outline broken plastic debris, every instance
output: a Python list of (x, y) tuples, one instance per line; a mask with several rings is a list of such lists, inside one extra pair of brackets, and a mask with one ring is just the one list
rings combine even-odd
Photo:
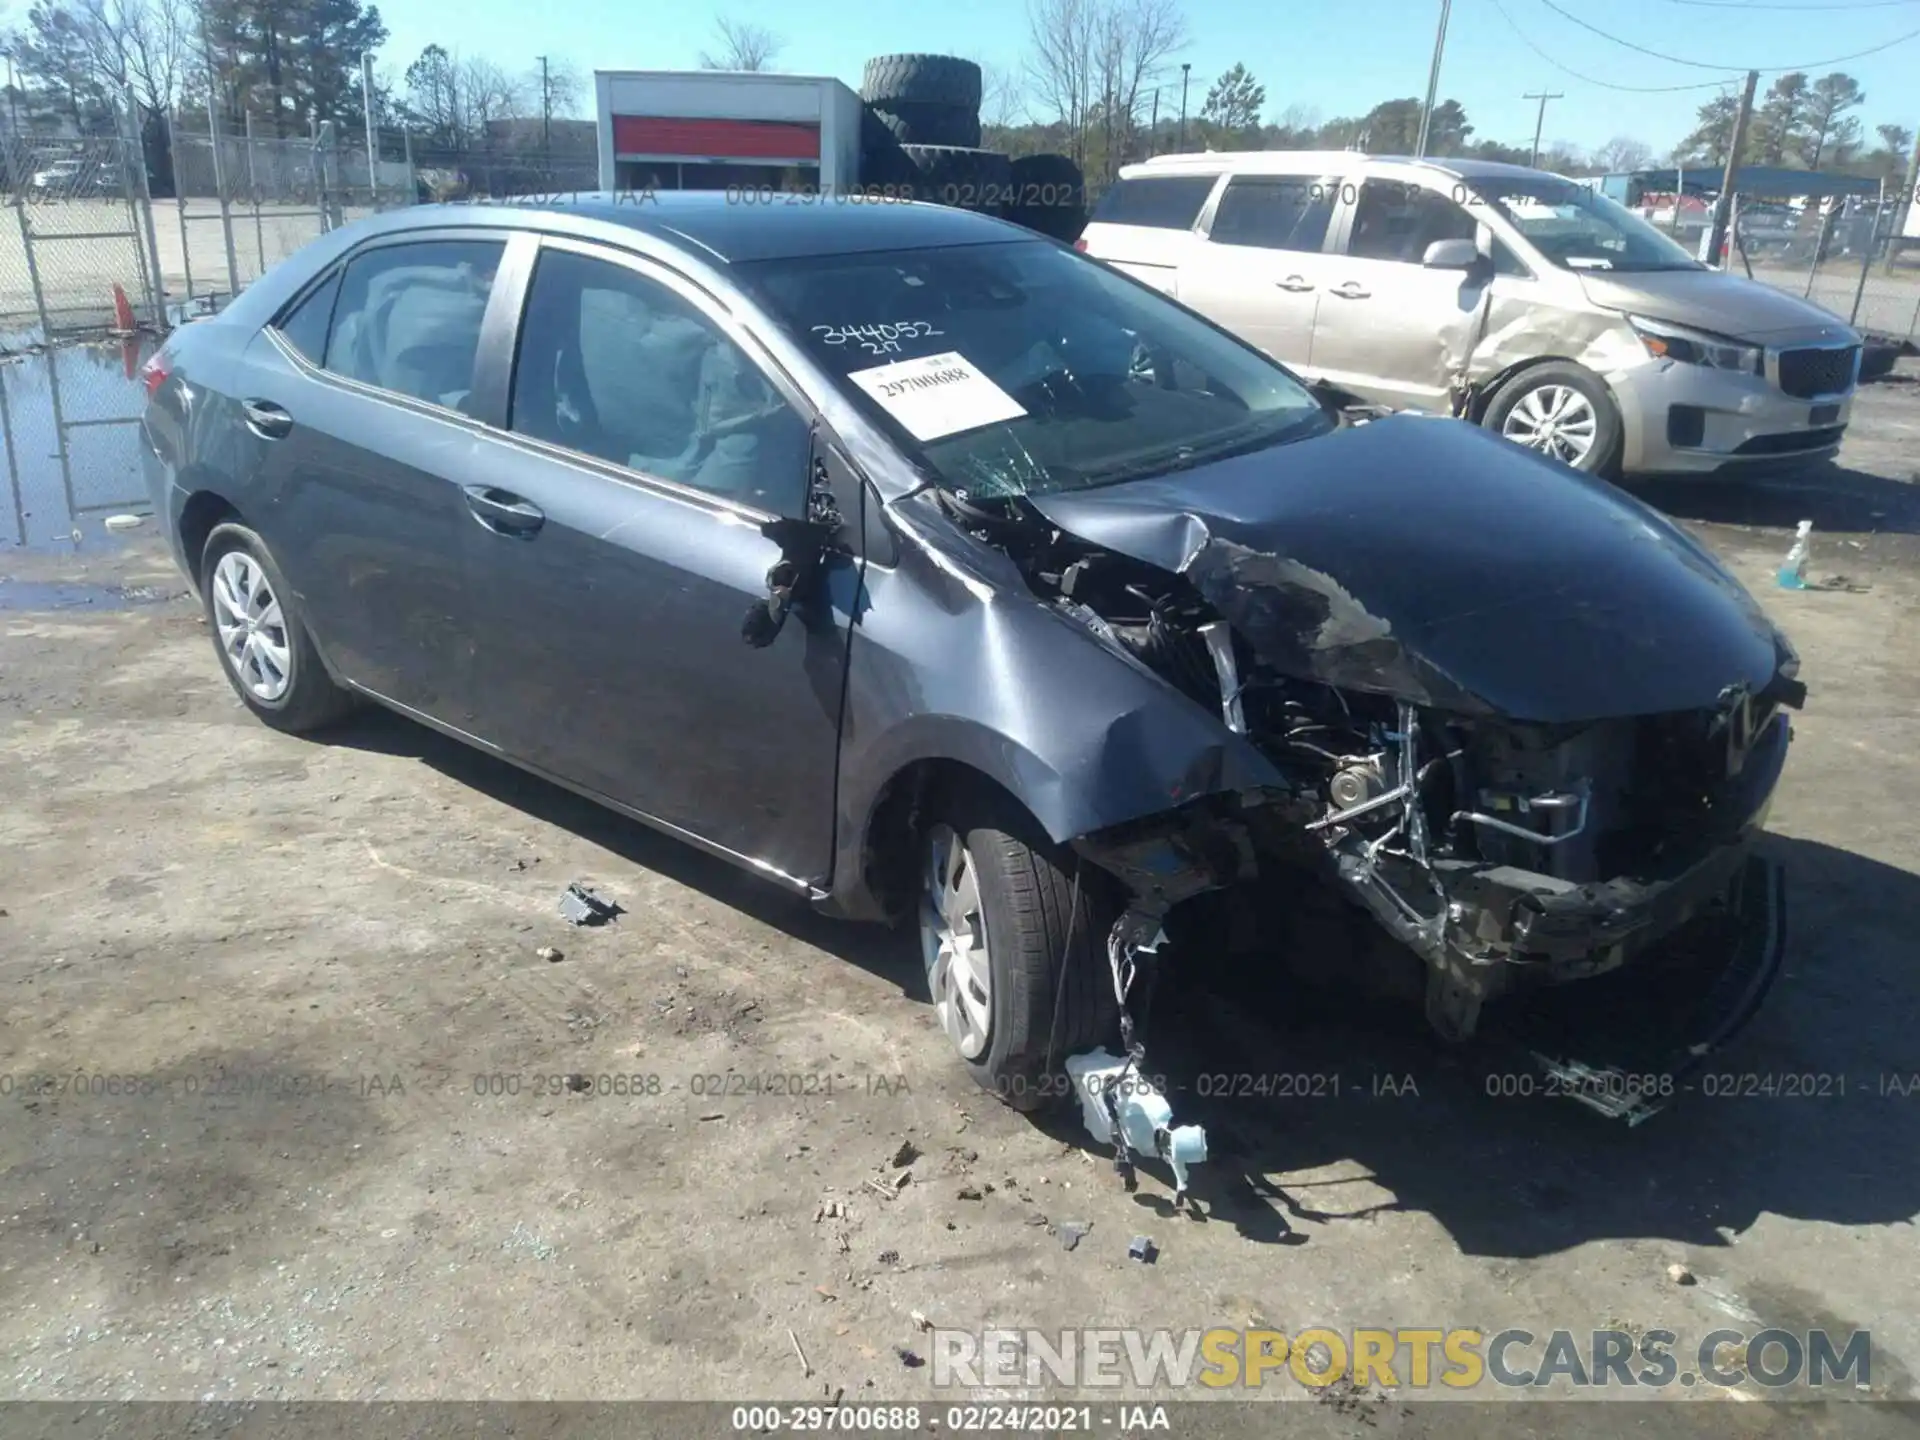
[(106, 529), (117, 532), (129, 531), (138, 527), (143, 523), (144, 516), (127, 513), (119, 513), (105, 517), (103, 524)]
[(1813, 521), (1803, 520), (1797, 524), (1795, 540), (1777, 573), (1777, 583), (1782, 588), (1800, 590), (1807, 589), (1805, 574), (1810, 554), (1810, 539)]
[(1128, 1253), (1130, 1258), (1140, 1263), (1151, 1264), (1156, 1260), (1158, 1252), (1157, 1247), (1151, 1237), (1142, 1235), (1134, 1237), (1129, 1247)]
[(564, 919), (575, 926), (595, 926), (603, 924), (622, 913), (621, 907), (616, 903), (602, 898), (575, 882), (569, 885), (561, 897), (560, 911)]
[[(1067, 1058), (1065, 1065), (1080, 1100), (1084, 1122), (1095, 1139), (1143, 1155), (1155, 1155), (1169, 1164), (1176, 1181), (1176, 1204), (1185, 1200), (1189, 1166), (1207, 1159), (1205, 1128), (1195, 1125), (1174, 1127), (1169, 1103), (1146, 1078), (1134, 1072), (1131, 1062), (1102, 1049)], [(1119, 1134), (1115, 1134), (1113, 1116), (1118, 1118)]]

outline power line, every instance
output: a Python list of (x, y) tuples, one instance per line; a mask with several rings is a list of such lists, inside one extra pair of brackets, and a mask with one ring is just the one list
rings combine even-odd
[(1625, 85), (1598, 79), (1571, 68), (1533, 40), (1520, 28), (1499, 0), (1490, 0), (1497, 12), (1523, 43), (1550, 66), (1573, 78), (1597, 87), (1625, 93), (1652, 94), (1721, 89), (1734, 82), (1731, 74), (1724, 81), (1655, 86)]
[[(1666, 54), (1618, 37), (1566, 10), (1554, 0), (1539, 0), (1542, 4), (1563, 18), (1600, 37), (1635, 52), (1670, 63), (1698, 69), (1720, 71), (1742, 68), (1682, 58)], [(1781, 73), (1811, 69), (1861, 58), (1877, 53), (1920, 36), (1920, 28), (1911, 31), (1868, 49), (1836, 57), (1773, 67), (1744, 67), (1764, 73)]]

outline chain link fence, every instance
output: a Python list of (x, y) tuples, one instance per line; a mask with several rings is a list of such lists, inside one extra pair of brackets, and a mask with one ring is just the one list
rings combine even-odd
[(145, 226), (145, 170), (139, 145), (125, 133), (58, 142), (39, 142), (18, 134), (0, 142), (0, 183), (4, 183), (5, 217), (0, 226), (0, 349), (16, 348), (19, 335), (48, 342), (65, 335), (157, 324), (162, 314)]

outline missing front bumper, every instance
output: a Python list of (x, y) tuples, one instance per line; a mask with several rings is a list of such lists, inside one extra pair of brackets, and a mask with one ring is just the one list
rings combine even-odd
[(1749, 855), (1722, 911), (1693, 922), (1630, 966), (1565, 989), (1544, 990), (1488, 1012), (1481, 1034), (1494, 1046), (1544, 1078), (1545, 1093), (1566, 1097), (1610, 1118), (1636, 1126), (1691, 1089), (1693, 1076), (1754, 1017), (1781, 971), (1785, 941), (1785, 889), (1782, 868), (1763, 856)]

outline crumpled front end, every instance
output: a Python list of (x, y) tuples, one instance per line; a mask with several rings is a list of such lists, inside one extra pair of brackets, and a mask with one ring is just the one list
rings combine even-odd
[[(1743, 936), (1723, 947), (1726, 973), (1757, 976), (1761, 994), (1779, 966), (1778, 926), (1751, 921), (1778, 887), (1754, 877), (1751, 845), (1761, 831), (1804, 693), (1796, 656), (1736, 583), (1686, 536), (1605, 496), (1587, 496), (1596, 523), (1622, 532), (1597, 544), (1588, 528), (1563, 549), (1586, 563), (1584, 573), (1521, 582), (1489, 557), (1496, 548), (1485, 535), (1434, 526), (1428, 602), (1406, 567), (1375, 583), (1351, 563), (1327, 564), (1310, 543), (1327, 505), (1293, 477), (1274, 476), (1275, 494), (1290, 494), (1300, 516), (1252, 508), (1244, 476), (1220, 489), (1221, 503), (1179, 509), (1114, 492), (1014, 508), (994, 538), (1018, 563), (1035, 593), (1157, 673), (1265, 755), (1286, 783), (1254, 790), (1214, 793), (1160, 815), (1076, 838), (1086, 858), (1117, 878), (1131, 898), (1110, 954), (1122, 1004), (1160, 963), (1167, 914), (1193, 897), (1252, 883), (1281, 867), (1305, 868), (1364, 910), (1425, 964), (1425, 1011), (1443, 1037), (1462, 1041), (1482, 1030), (1483, 1010), (1499, 998), (1616, 973), (1652, 977), (1668, 952), (1709, 935)], [(1345, 563), (1348, 532), (1367, 526), (1357, 498), (1324, 549)], [(1698, 1031), (1718, 1044), (1726, 1017), (1700, 1013)], [(1209, 499), (1207, 481), (1181, 477), (1186, 498)], [(1568, 486), (1558, 473), (1525, 472), (1535, 486)], [(1479, 571), (1459, 568), (1460, 550), (1473, 552)], [(1597, 1108), (1627, 1114), (1602, 1091)], [(1542, 1064), (1580, 1065), (1543, 1050)], [(1550, 532), (1528, 537), (1551, 555)]]

